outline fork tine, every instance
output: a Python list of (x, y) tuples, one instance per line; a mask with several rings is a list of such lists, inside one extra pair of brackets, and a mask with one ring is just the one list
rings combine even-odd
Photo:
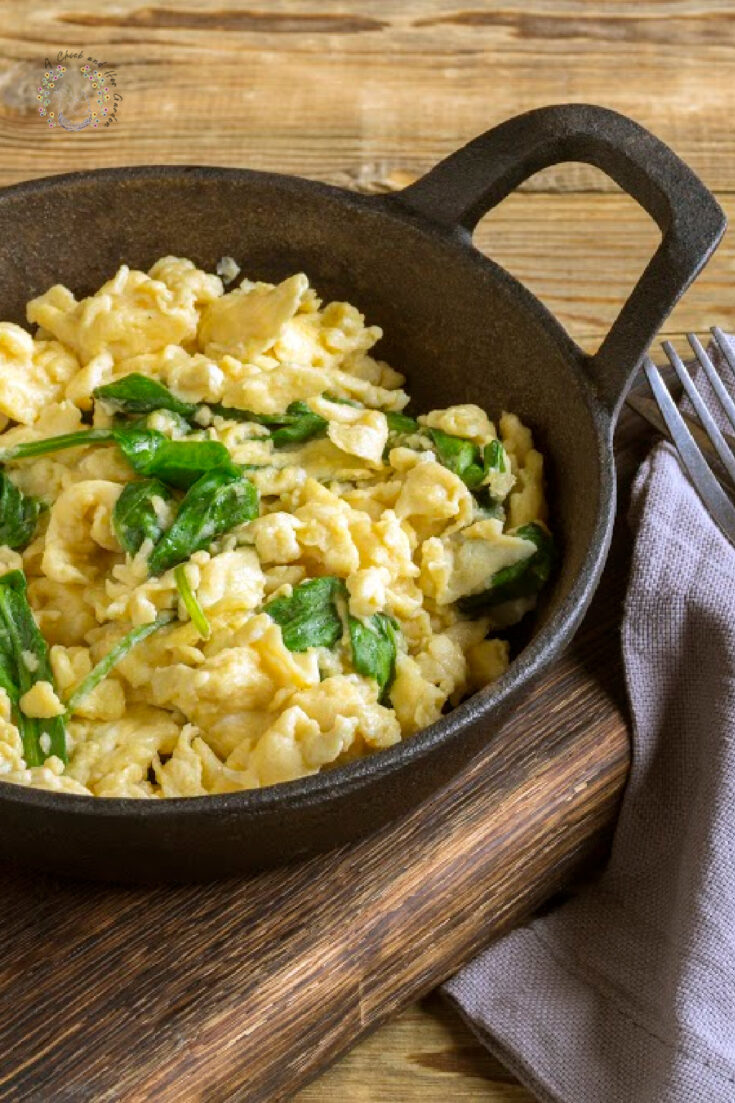
[(705, 505), (723, 533), (730, 541), (735, 543), (735, 508), (717, 481), (690, 433), (657, 368), (647, 356), (643, 365), (649, 384), (658, 404), (681, 460)]
[(735, 481), (735, 459), (724, 438), (692, 380), (688, 370), (671, 343), (667, 340), (662, 346), (670, 362), (681, 382), (693, 406), (702, 425), (714, 447), (720, 460), (731, 478)]
[[(731, 423), (735, 428), (735, 404), (726, 389), (710, 358), (705, 354), (707, 360), (701, 362), (708, 377)], [(735, 376), (735, 357), (729, 346), (724, 332), (718, 327), (713, 327), (711, 332), (719, 350)]]

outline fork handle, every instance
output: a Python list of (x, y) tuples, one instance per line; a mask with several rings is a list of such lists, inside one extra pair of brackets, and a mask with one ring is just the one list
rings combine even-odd
[(397, 200), (434, 221), (471, 234), (479, 219), (531, 175), (550, 165), (565, 161), (580, 161), (594, 165), (611, 177), (651, 215), (662, 231), (662, 241), (596, 354), (589, 356), (575, 344), (576, 353), (586, 365), (603, 407), (614, 421), (631, 382), (647, 350), (672, 308), (711, 255), (726, 228), (726, 216), (708, 189), (669, 147), (632, 120), (611, 110), (594, 105), (568, 104), (537, 109), (513, 118), (484, 133), (434, 167), (429, 173), (396, 195)]

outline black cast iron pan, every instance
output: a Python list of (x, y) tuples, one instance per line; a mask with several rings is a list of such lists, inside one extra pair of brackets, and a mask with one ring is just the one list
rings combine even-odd
[[(559, 656), (581, 619), (602, 571), (614, 515), (613, 429), (620, 404), (645, 351), (674, 304), (713, 251), (726, 226), (723, 213), (703, 184), (665, 145), (627, 118), (595, 106), (567, 105), (537, 110), (507, 121), (453, 154), (408, 189), (391, 196), (364, 197), (294, 177), (211, 167), (135, 167), (71, 174), (20, 184), (0, 192), (0, 318), (23, 322), (25, 301), (61, 281), (80, 295), (92, 292), (123, 263), (143, 268), (168, 253), (186, 256), (211, 271), (223, 254), (236, 257), (249, 277), (274, 280), (303, 269), (323, 296), (350, 300), (386, 332), (379, 354), (405, 373), (418, 410), (472, 400), (494, 415), (509, 408), (531, 425), (553, 473), (553, 522), (562, 546), (562, 566), (525, 646), (505, 676), (417, 736), (372, 757), (311, 778), (258, 791), (157, 802), (59, 795), (0, 783), (0, 857), (73, 875), (116, 880), (191, 880), (215, 877), (285, 861), (353, 839), (402, 814), (446, 781), (487, 742), (533, 681)], [(511, 276), (472, 247), (471, 232), (479, 218), (531, 174), (552, 163), (586, 161), (605, 171), (651, 214), (662, 230), (662, 242), (596, 356), (585, 356), (540, 303)]]

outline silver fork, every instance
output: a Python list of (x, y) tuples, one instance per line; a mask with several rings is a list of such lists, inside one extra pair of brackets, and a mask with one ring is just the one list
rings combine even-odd
[[(664, 421), (681, 460), (708, 511), (726, 537), (735, 545), (735, 507), (723, 489), (673, 399), (658, 369), (648, 356), (644, 362), (644, 370)], [(662, 347), (673, 369), (680, 381), (712, 446), (731, 483), (735, 487), (735, 456), (696, 387), (686, 366), (670, 342), (666, 340)], [(687, 339), (712, 388), (730, 425), (735, 429), (735, 404), (726, 389), (710, 357), (695, 334), (688, 334)], [(735, 359), (721, 329), (716, 327), (711, 330), (715, 343), (735, 375)]]

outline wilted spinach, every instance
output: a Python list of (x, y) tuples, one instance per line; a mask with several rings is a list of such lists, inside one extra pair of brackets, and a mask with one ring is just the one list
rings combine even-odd
[(491, 472), (505, 473), (507, 469), (507, 457), (502, 443), (496, 439), (488, 443), (482, 450), (470, 440), (452, 435), (438, 429), (430, 429), (429, 433), (434, 444), (439, 462), (461, 478), (470, 489), (477, 489)]
[(159, 410), (169, 411), (196, 425), (199, 412), (206, 408), (214, 415), (230, 420), (255, 422), (269, 428), (275, 447), (280, 447), (286, 444), (304, 442), (326, 430), (326, 419), (315, 413), (303, 402), (292, 402), (284, 414), (257, 414), (251, 411), (230, 407), (217, 403), (188, 403), (178, 399), (165, 385), (135, 372), (112, 383), (97, 388), (93, 394), (108, 407), (118, 412), (131, 415), (149, 414)]
[(158, 431), (149, 429), (115, 429), (115, 438), (124, 456), (138, 474), (156, 477), (171, 486), (183, 489), (191, 487), (204, 473), (216, 470), (226, 470), (235, 475), (239, 475), (239, 470), (234, 464), (226, 447), (221, 443), (210, 440), (171, 440)]
[(24, 442), (0, 449), (0, 463), (30, 458), (96, 443), (116, 443), (137, 474), (159, 477), (165, 483), (183, 489), (190, 487), (201, 475), (217, 468), (237, 471), (225, 446), (214, 440), (171, 440), (158, 430), (148, 427), (144, 419), (153, 412), (164, 410), (181, 419), (186, 427), (197, 418), (199, 411), (206, 407), (211, 413), (230, 419), (255, 422), (268, 428), (275, 447), (304, 442), (323, 434), (327, 426), (326, 419), (313, 412), (305, 402), (298, 401), (291, 403), (284, 414), (261, 415), (216, 404), (190, 404), (178, 399), (165, 386), (138, 373), (132, 373), (115, 382), (96, 389), (95, 396), (116, 412), (115, 423), (108, 428), (86, 429), (39, 440)]
[(155, 499), (166, 501), (172, 498), (171, 490), (158, 479), (152, 478), (126, 484), (115, 505), (113, 512), (113, 528), (122, 547), (132, 555), (136, 554), (145, 540), (149, 540), (156, 544), (165, 531), (155, 506)]
[(14, 460), (30, 458), (71, 448), (79, 447), (95, 443), (111, 443), (115, 441), (114, 430), (110, 429), (88, 429), (37, 440), (23, 442), (0, 449), (0, 463), (6, 463)]
[(114, 382), (98, 387), (93, 392), (95, 399), (99, 400), (113, 412), (141, 415), (165, 410), (179, 415), (188, 421), (194, 418), (199, 408), (196, 404), (185, 402), (179, 399), (165, 386), (159, 382), (139, 373), (132, 373)]
[(196, 596), (192, 590), (186, 574), (186, 567), (183, 563), (175, 568), (174, 573), (177, 589), (192, 622), (203, 639), (208, 639), (212, 631), (209, 622)]
[(302, 582), (294, 588), (291, 595), (278, 598), (265, 605), (265, 611), (280, 625), (285, 646), (292, 651), (301, 652), (315, 646), (331, 647), (342, 637), (343, 627), (336, 601), (338, 595), (343, 592), (344, 584), (334, 576), (325, 576)]
[[(305, 581), (294, 587), (291, 595), (278, 598), (265, 605), (265, 611), (280, 625), (284, 643), (291, 651), (302, 652), (311, 647), (332, 647), (343, 637), (344, 627), (338, 604), (339, 597), (346, 598), (345, 582), (333, 576), (325, 576)], [(397, 648), (397, 623), (392, 617), (378, 613), (365, 620), (347, 614), (346, 619), (352, 654), (353, 666), (358, 673), (376, 679), (383, 697), (394, 677)]]
[(473, 613), (481, 609), (496, 606), (509, 601), (538, 594), (550, 577), (555, 563), (555, 548), (552, 536), (541, 526), (534, 521), (518, 528), (513, 534), (530, 541), (536, 546), (536, 550), (531, 556), (512, 565), (501, 569), (493, 575), (488, 589), (477, 595), (472, 595), (459, 599), (458, 606), (464, 612)]
[(484, 469), (486, 474), (492, 471), (500, 473), (505, 473), (507, 469), (507, 463), (505, 450), (499, 439), (494, 439), (485, 446), (483, 453), (483, 459)]
[(153, 549), (148, 561), (150, 573), (157, 575), (189, 558), (196, 551), (206, 548), (218, 537), (240, 524), (258, 516), (258, 495), (254, 485), (237, 470), (218, 468), (205, 473), (192, 485), (181, 502), (175, 520)]
[[(26, 594), (26, 578), (21, 570), (13, 570), (0, 577), (0, 684), (7, 692), (12, 705), (13, 718), (21, 735), (24, 759), (28, 766), (40, 766), (48, 756), (55, 755), (63, 762), (67, 761), (65, 724), (62, 716), (45, 719), (27, 717), (20, 709), (20, 699), (38, 680), (54, 684), (46, 643), (35, 621)], [(48, 735), (48, 749), (44, 750), (41, 738)]]
[(419, 431), (419, 425), (416, 419), (402, 413), (390, 412), (386, 412), (386, 417), (388, 429), (390, 434), (402, 435), (409, 436)]
[(84, 698), (95, 689), (98, 684), (106, 678), (115, 665), (121, 661), (130, 651), (137, 644), (162, 627), (172, 622), (175, 618), (174, 612), (164, 611), (153, 622), (135, 627), (122, 637), (118, 642), (94, 667), (76, 687), (66, 701), (67, 713), (73, 712)]
[(301, 443), (326, 433), (327, 420), (314, 412), (303, 402), (293, 402), (287, 408), (285, 416), (281, 415), (280, 419), (274, 416), (272, 423), (271, 436), (274, 446), (278, 448), (291, 443)]
[(394, 679), (397, 648), (397, 622), (387, 614), (378, 613), (365, 620), (348, 615), (348, 628), (352, 651), (352, 659), (355, 670), (365, 676), (375, 678), (381, 691), (382, 700)]
[(268, 428), (275, 448), (294, 443), (302, 443), (326, 432), (327, 420), (313, 412), (305, 402), (297, 401), (291, 403), (283, 414), (256, 414), (250, 411), (214, 404), (208, 406), (211, 412), (228, 420), (255, 422)]
[(237, 471), (225, 446), (219, 442), (208, 440), (171, 440), (159, 431), (134, 425), (117, 426), (106, 429), (91, 429), (23, 443), (0, 450), (0, 463), (29, 458), (65, 449), (97, 443), (116, 443), (136, 473), (147, 476), (155, 476), (172, 486), (184, 489), (190, 486), (205, 472), (219, 467)]
[(485, 473), (483, 467), (480, 449), (470, 440), (445, 433), (443, 430), (432, 428), (429, 433), (436, 450), (437, 457), (442, 464), (464, 481), (467, 486), (471, 488), (477, 486), (481, 483)]
[(176, 414), (187, 423), (197, 423), (197, 417), (206, 406), (212, 413), (230, 420), (251, 421), (268, 424), (270, 419), (247, 410), (227, 407), (217, 403), (189, 403), (178, 398), (163, 384), (138, 373), (132, 373), (114, 382), (95, 389), (93, 396), (114, 412), (126, 415), (147, 415), (163, 410)]
[(461, 477), (463, 472), (470, 466), (475, 463), (478, 453), (477, 446), (467, 439), (451, 435), (438, 428), (430, 428), (429, 434), (434, 444), (439, 461), (450, 470)]
[(228, 451), (221, 443), (209, 440), (171, 440), (159, 431), (134, 425), (117, 426), (106, 429), (82, 430), (36, 441), (25, 442), (0, 450), (0, 463), (29, 458), (62, 450), (97, 443), (116, 443), (137, 474), (157, 477), (173, 486), (187, 488), (206, 471), (216, 468), (229, 468), (235, 470)]
[(0, 471), (0, 543), (12, 548), (25, 548), (33, 537), (43, 504), (38, 498), (25, 495), (4, 472)]

